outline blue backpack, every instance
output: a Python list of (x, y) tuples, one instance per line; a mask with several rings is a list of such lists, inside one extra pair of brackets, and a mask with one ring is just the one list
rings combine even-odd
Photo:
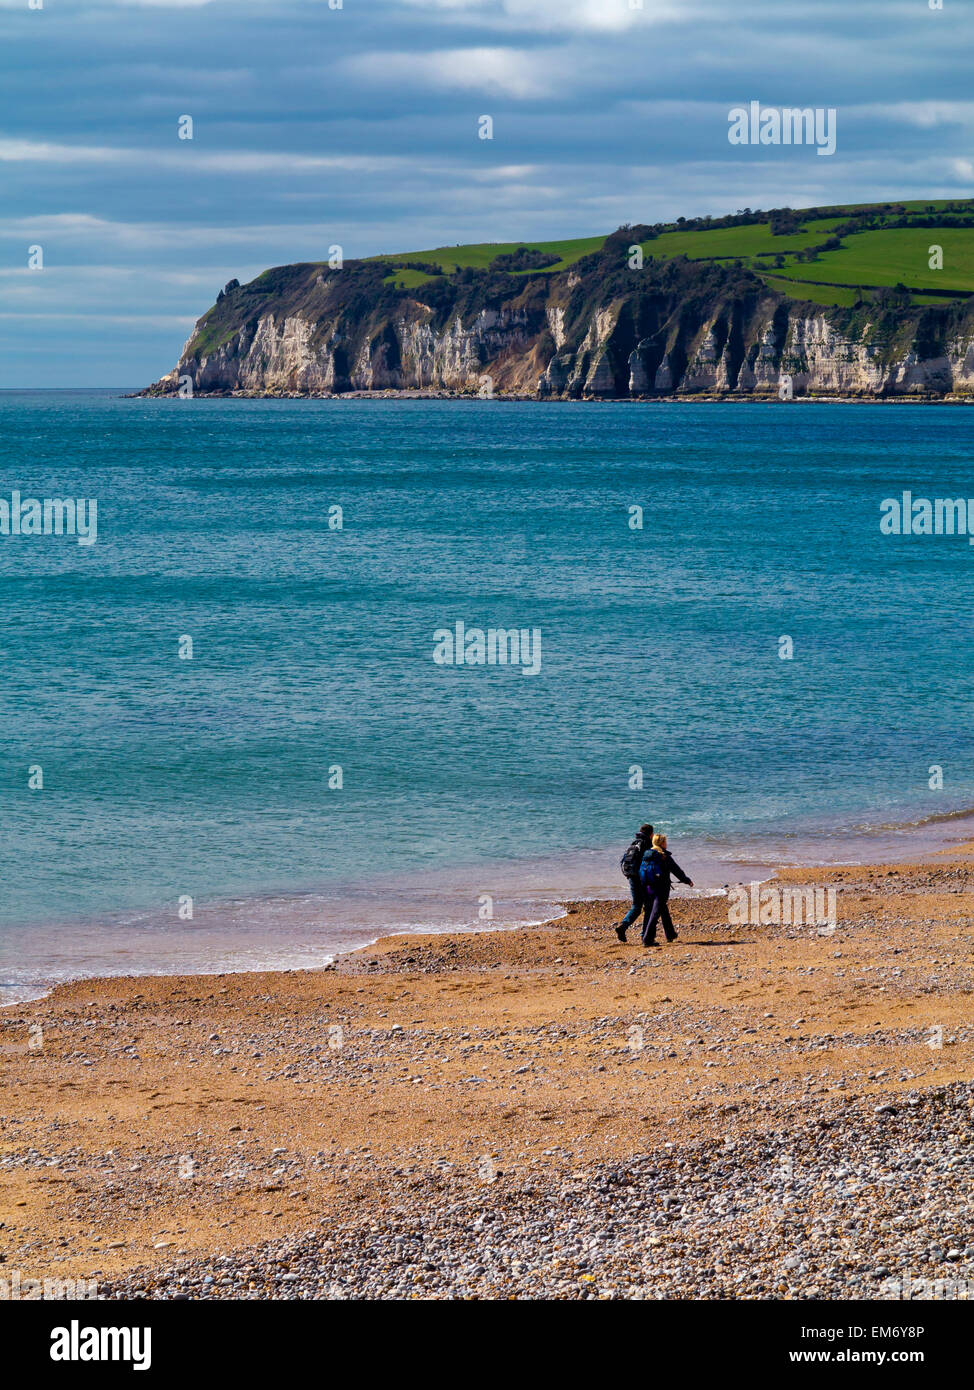
[(644, 885), (648, 889), (655, 889), (660, 883), (662, 879), (662, 857), (654, 850), (645, 855), (640, 866), (640, 876)]

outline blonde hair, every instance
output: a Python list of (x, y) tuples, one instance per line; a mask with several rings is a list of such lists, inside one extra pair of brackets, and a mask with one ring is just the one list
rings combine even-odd
[(665, 851), (667, 847), (667, 839), (665, 834), (658, 833), (654, 834), (652, 844), (654, 849), (660, 849)]

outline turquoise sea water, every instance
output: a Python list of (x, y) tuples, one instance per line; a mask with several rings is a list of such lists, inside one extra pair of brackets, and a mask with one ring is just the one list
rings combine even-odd
[[(964, 537), (881, 536), (879, 502), (887, 496), (974, 496), (971, 450), (974, 411), (905, 405), (543, 404), (429, 401), (150, 401), (102, 393), (0, 393), (0, 496), (97, 498), (98, 541), (88, 548), (67, 537), (0, 536), (0, 883), (1, 982), (11, 986), (89, 970), (308, 962), (358, 930), (478, 921), (481, 891), (496, 895), (495, 920), (511, 920), (565, 886), (617, 884), (617, 856), (641, 818), (665, 825), (691, 859), (712, 863), (841, 845), (848, 834), (974, 806), (971, 627), (974, 551)], [(466, 627), (541, 629), (541, 671), (434, 663), (434, 631)], [(193, 921), (178, 918), (180, 896), (194, 898)], [(343, 529), (328, 528), (331, 506), (343, 508)], [(643, 530), (630, 529), (630, 507), (643, 507)], [(44, 788), (29, 789), (29, 768), (41, 766)], [(779, 658), (780, 637), (793, 639), (794, 659)], [(189, 635), (194, 659), (179, 659), (179, 638)], [(943, 768), (943, 789), (929, 788), (932, 764)], [(329, 769), (339, 765), (344, 786), (329, 789)]]

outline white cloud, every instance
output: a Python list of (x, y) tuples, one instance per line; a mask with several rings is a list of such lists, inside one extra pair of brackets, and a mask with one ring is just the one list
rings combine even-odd
[(846, 108), (855, 113), (886, 120), (909, 124), (924, 129), (931, 129), (944, 124), (974, 125), (974, 101), (964, 100), (945, 101), (941, 100), (907, 101), (882, 104), (878, 103), (861, 104)]
[[(276, 244), (286, 247), (309, 240), (327, 244), (334, 239), (320, 223), (244, 224), (237, 223), (232, 226), (157, 222), (122, 222), (76, 213), (62, 213), (0, 219), (0, 239), (23, 240), (69, 244), (74, 248), (82, 247), (116, 252), (161, 250), (171, 252), (175, 246), (185, 249), (192, 247), (199, 251), (227, 246), (264, 248)], [(76, 271), (92, 267), (73, 266)]]
[(640, 24), (665, 20), (686, 20), (694, 14), (692, 7), (677, 0), (643, 0), (634, 7), (629, 0), (405, 0), (413, 8), (427, 9), (467, 18), (475, 17), (486, 26), (538, 32), (623, 32)]
[(517, 98), (533, 98), (547, 95), (551, 88), (550, 80), (542, 77), (543, 64), (537, 55), (503, 47), (471, 47), (445, 50), (425, 54), (412, 52), (380, 52), (357, 55), (346, 60), (342, 68), (353, 76), (380, 84), (393, 83), (402, 86), (430, 87), (442, 90), (469, 90), (488, 95), (497, 93)]
[(5, 138), (0, 137), (0, 162), (61, 163), (65, 162), (92, 163), (123, 162), (127, 152), (106, 147), (92, 147), (64, 145), (47, 142)]
[(634, 8), (630, 6), (629, 0), (502, 0), (504, 10), (517, 24), (548, 29), (571, 29), (588, 31), (621, 32), (641, 23), (676, 17), (686, 17), (688, 6), (672, 3), (668, 0), (641, 0), (641, 4)]
[(57, 312), (48, 313), (16, 312), (0, 312), (0, 320), (63, 321), (101, 323), (129, 324), (141, 328), (150, 327), (169, 328), (180, 327), (189, 330), (193, 328), (197, 320), (191, 316), (181, 315), (148, 315), (137, 313), (133, 314)]
[(176, 168), (184, 172), (200, 171), (238, 173), (293, 173), (339, 170), (351, 172), (378, 173), (401, 167), (416, 168), (416, 161), (403, 156), (317, 155), (313, 156), (274, 151), (228, 151), (210, 154), (193, 141), (177, 142), (174, 136), (172, 150), (139, 147), (85, 146), (0, 137), (0, 162), (64, 164), (133, 164), (143, 168), (154, 166)]
[[(146, 269), (144, 265), (97, 265), (85, 264), (46, 265), (43, 273), (28, 269), (26, 265), (0, 268), (0, 278), (9, 281), (8, 289), (15, 292), (20, 286), (20, 282), (33, 288), (39, 286), (50, 287), (53, 281), (60, 282), (59, 294), (65, 285), (83, 282), (105, 286), (111, 284), (123, 289), (126, 284), (144, 288)], [(174, 271), (164, 267), (153, 266), (151, 272), (154, 284), (168, 286), (179, 289), (193, 289), (210, 286), (213, 281), (213, 269), (194, 271)]]
[(529, 164), (515, 165), (494, 166), (486, 169), (470, 171), (470, 178), (475, 182), (505, 182), (513, 180), (526, 180), (537, 174), (540, 170), (540, 166)]
[[(84, 0), (59, 0), (57, 10), (68, 14), (72, 11), (88, 14), (94, 9), (102, 10), (124, 8), (151, 9), (163, 8), (182, 9), (198, 9), (210, 5), (215, 0), (96, 0), (95, 5)], [(27, 9), (27, 0), (0, 0), (0, 10), (16, 10), (23, 11)], [(34, 11), (38, 16), (41, 11)]]

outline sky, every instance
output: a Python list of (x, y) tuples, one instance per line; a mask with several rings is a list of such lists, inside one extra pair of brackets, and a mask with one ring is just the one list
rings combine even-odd
[[(607, 233), (619, 225), (751, 208), (971, 195), (974, 188), (974, 96), (970, 78), (974, 6), (967, 0), (864, 0), (762, 0), (329, 0), (0, 0), (0, 387), (142, 386), (171, 369), (196, 320), (231, 276), (245, 282), (271, 265), (326, 258), (333, 244), (350, 257), (467, 242), (533, 240)], [(768, 106), (835, 107), (838, 146), (831, 157), (804, 146), (731, 146), (728, 111), (754, 100)], [(479, 138), (483, 115), (493, 118), (493, 139)], [(180, 139), (180, 121), (192, 117), (192, 139)]]

